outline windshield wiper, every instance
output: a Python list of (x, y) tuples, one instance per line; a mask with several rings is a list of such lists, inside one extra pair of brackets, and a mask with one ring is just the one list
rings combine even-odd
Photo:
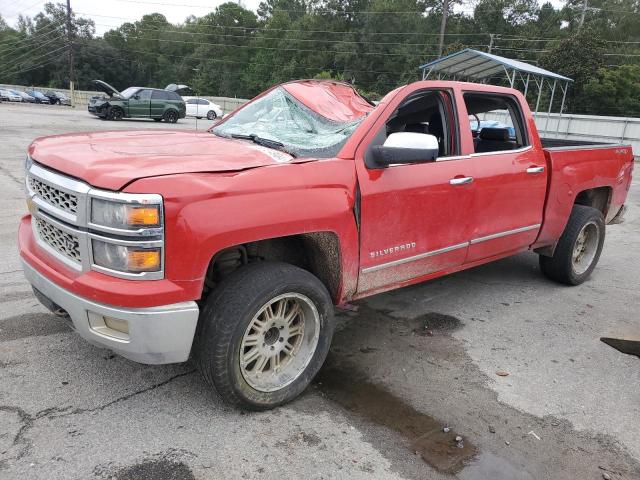
[(255, 134), (251, 134), (247, 135), (243, 134), (231, 134), (231, 138), (238, 139), (251, 140), (252, 142), (265, 147), (286, 152), (293, 156), (296, 156), (288, 152), (287, 152), (283, 143), (273, 140), (261, 137)]

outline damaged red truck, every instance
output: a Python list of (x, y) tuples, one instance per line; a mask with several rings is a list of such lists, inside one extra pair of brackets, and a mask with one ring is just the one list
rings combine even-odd
[[(604, 242), (605, 224), (620, 222), (634, 166), (631, 147), (540, 138), (524, 96), (512, 89), (470, 83), (423, 81), (393, 90), (375, 107), (344, 83), (311, 80), (286, 83), (268, 90), (206, 132), (160, 131), (81, 133), (39, 138), (30, 145), (26, 162), (26, 184), (30, 214), (21, 219), (19, 242), (24, 271), (38, 298), (52, 310), (69, 316), (77, 332), (89, 341), (137, 362), (152, 364), (183, 362), (193, 356), (206, 381), (228, 402), (249, 409), (267, 409), (291, 400), (305, 389), (324, 363), (333, 333), (333, 305), (448, 274), (528, 250), (539, 253), (542, 272), (551, 279), (574, 286), (583, 282), (596, 266)], [(490, 115), (503, 115), (499, 128), (478, 128)]]

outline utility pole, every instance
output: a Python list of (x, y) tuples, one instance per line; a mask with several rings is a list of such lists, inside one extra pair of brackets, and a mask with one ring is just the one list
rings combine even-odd
[(70, 0), (67, 0), (67, 10), (66, 15), (67, 35), (68, 47), (69, 59), (70, 97), (72, 106), (76, 105), (75, 104), (74, 99), (74, 66), (73, 47), (72, 34), (71, 11)]
[(588, 0), (584, 0), (583, 3), (582, 9), (580, 22), (579, 24), (579, 28), (581, 28), (583, 26), (585, 18), (587, 7), (588, 9)]
[(444, 43), (444, 39), (448, 14), (449, 4), (449, 0), (443, 0), (443, 11), (440, 32), (440, 36), (438, 52), (438, 57), (442, 57)]
[(492, 51), (494, 43), (494, 35), (492, 32), (490, 35), (490, 42), (488, 48), (488, 53), (492, 53)]

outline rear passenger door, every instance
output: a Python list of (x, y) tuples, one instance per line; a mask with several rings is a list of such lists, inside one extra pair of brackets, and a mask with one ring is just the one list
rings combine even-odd
[(526, 248), (533, 243), (538, 234), (542, 221), (547, 181), (546, 161), (542, 151), (532, 147), (529, 129), (517, 98), (507, 94), (476, 92), (464, 92), (465, 107), (473, 120), (468, 128), (476, 128), (479, 119), (481, 128), (473, 134), (474, 151), (469, 152), (475, 174), (474, 181), (475, 188), (474, 221), (466, 263)]
[(160, 118), (163, 116), (169, 97), (168, 92), (161, 90), (153, 90), (151, 98), (151, 116), (155, 118)]

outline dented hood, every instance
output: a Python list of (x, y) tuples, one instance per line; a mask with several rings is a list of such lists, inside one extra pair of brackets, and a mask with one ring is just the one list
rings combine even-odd
[(253, 144), (248, 141), (222, 138), (207, 132), (201, 132), (152, 130), (148, 131), (115, 131), (67, 134), (38, 138), (29, 146), (29, 153), (34, 161), (65, 174), (81, 179), (96, 187), (112, 190), (119, 190), (132, 181), (140, 178), (192, 172), (226, 172), (307, 160), (295, 158), (286, 153)]
[(302, 80), (283, 84), (282, 88), (310, 109), (330, 120), (337, 122), (349, 122), (354, 121), (368, 114), (375, 107), (357, 93), (351, 85), (345, 83), (325, 80)]

